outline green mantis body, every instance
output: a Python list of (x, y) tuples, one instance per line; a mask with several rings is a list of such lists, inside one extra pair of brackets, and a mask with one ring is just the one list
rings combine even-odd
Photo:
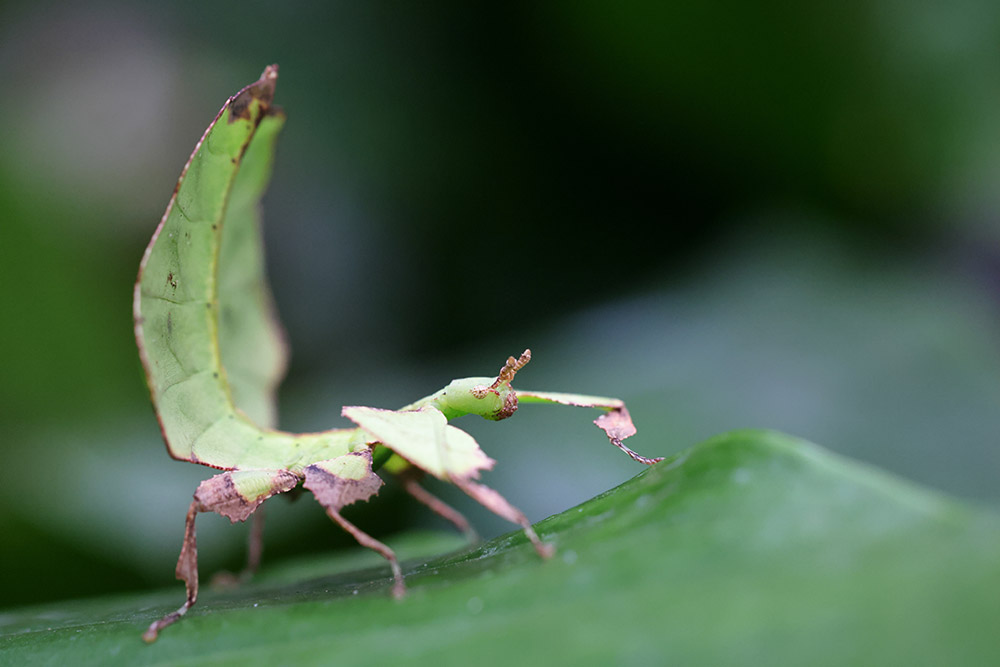
[(274, 392), (284, 373), (287, 355), (265, 276), (258, 206), (269, 178), (275, 142), (285, 118), (272, 104), (278, 68), (270, 65), (258, 80), (228, 100), (196, 146), (164, 215), (142, 259), (134, 296), (135, 333), (157, 415), (170, 456), (224, 471), (200, 484), (188, 512), (177, 574), (188, 590), (183, 606), (153, 623), (142, 637), (152, 642), (163, 628), (179, 619), (197, 600), (198, 582), (195, 516), (211, 510), (237, 522), (248, 519), (265, 499), (301, 486), (312, 492), (331, 518), (364, 545), (387, 557), (394, 575), (394, 594), (400, 598), (406, 589), (394, 552), (340, 516), (342, 507), (376, 494), (383, 481), (373, 471), (380, 464), (405, 478), (408, 491), (462, 528), (465, 519), (415, 484), (416, 477), (425, 472), (452, 483), (496, 513), (520, 525), (541, 556), (549, 556), (553, 549), (539, 540), (526, 517), (494, 491), (472, 480), (493, 464), (472, 437), (447, 422), (470, 413), (497, 421), (513, 414), (520, 402), (558, 403), (603, 409), (596, 422), (614, 444), (641, 463), (656, 463), (631, 451), (620, 441), (636, 432), (623, 403), (618, 399), (514, 390), (510, 383), (531, 356), (510, 357), (497, 376), (464, 378), (397, 411), (355, 406), (341, 410), (357, 427), (302, 434), (275, 430)]

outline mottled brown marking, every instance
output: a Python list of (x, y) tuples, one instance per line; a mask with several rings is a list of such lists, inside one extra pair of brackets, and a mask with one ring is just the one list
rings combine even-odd
[(177, 282), (172, 271), (168, 273), (167, 282), (173, 289), (177, 289)]
[(347, 479), (336, 476), (317, 465), (310, 465), (305, 470), (305, 479), (303, 487), (313, 493), (319, 503), (326, 508), (339, 512), (343, 507), (359, 501), (366, 501), (378, 492), (383, 483), (380, 477), (371, 470), (372, 458), (370, 450), (349, 454), (347, 456), (357, 456), (365, 458), (367, 463), (368, 475), (361, 480)]
[(273, 478), (270, 492), (252, 501), (247, 500), (238, 491), (233, 481), (231, 471), (213, 477), (201, 483), (194, 495), (196, 501), (200, 503), (204, 511), (212, 511), (230, 519), (233, 523), (246, 520), (257, 508), (262, 502), (273, 495), (290, 490), (298, 483), (299, 479), (293, 473), (286, 471), (277, 471)]
[(268, 107), (273, 99), (278, 73), (278, 65), (270, 65), (264, 71), (259, 80), (241, 90), (230, 101), (230, 112), (229, 122), (233, 122), (238, 118), (244, 120), (251, 120), (249, 109), (254, 99), (261, 101), (264, 107)]
[(518, 408), (518, 398), (512, 387), (505, 397), (503, 407), (496, 413), (495, 418), (497, 421), (508, 418), (514, 414)]

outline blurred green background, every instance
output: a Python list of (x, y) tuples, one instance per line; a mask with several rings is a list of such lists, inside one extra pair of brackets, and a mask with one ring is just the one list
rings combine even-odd
[[(144, 7), (124, 2), (6, 2), (0, 10), (0, 351), (0, 607), (171, 583), (189, 496), (210, 470), (168, 459), (150, 405), (131, 335), (131, 289), (140, 258), (192, 148), (225, 99), (275, 61), (282, 67), (276, 100), (289, 114), (265, 211), (270, 273), (294, 357), (282, 394), (283, 427), (301, 431), (340, 425), (341, 404), (401, 405), (460, 376), (494, 373), (506, 356), (531, 346), (535, 359), (518, 379), (523, 387), (614, 395), (627, 399), (640, 430), (633, 447), (648, 455), (669, 455), (728, 428), (765, 427), (784, 430), (963, 499), (1000, 505), (1000, 39), (1000, 4), (976, 0), (947, 3), (874, 0), (833, 3), (523, 3), (491, 8), (455, 3), (164, 2)], [(537, 520), (583, 501), (639, 471), (576, 411), (526, 407), (508, 422), (466, 424), (499, 464), (485, 479)], [(268, 503), (267, 558), (348, 543), (311, 500)], [(352, 517), (380, 536), (413, 526), (444, 527), (391, 486)], [(198, 520), (203, 572), (240, 565), (245, 530), (213, 516)], [(490, 536), (508, 528), (447, 489), (433, 485)]]

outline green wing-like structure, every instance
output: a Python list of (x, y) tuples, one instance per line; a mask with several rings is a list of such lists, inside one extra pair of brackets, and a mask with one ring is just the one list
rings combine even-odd
[(152, 397), (170, 454), (179, 459), (205, 463), (224, 469), (235, 466), (223, 451), (207, 462), (195, 454), (195, 442), (214, 427), (237, 418), (268, 427), (275, 423), (274, 391), (284, 372), (287, 354), (265, 277), (258, 202), (269, 178), (276, 138), (285, 117), (271, 105), (277, 76), (277, 66), (267, 68), (260, 79), (229, 99), (201, 138), (184, 169), (166, 211), (144, 255), (134, 294), (135, 333)]
[(284, 123), (284, 115), (268, 105), (263, 113), (251, 140), (239, 162), (239, 168), (232, 186), (225, 214), (217, 266), (218, 334), (222, 362), (234, 404), (256, 423), (267, 428), (277, 426), (276, 390), (285, 373), (288, 354), (284, 336), (270, 292), (265, 269), (260, 202), (270, 178), (277, 136)]

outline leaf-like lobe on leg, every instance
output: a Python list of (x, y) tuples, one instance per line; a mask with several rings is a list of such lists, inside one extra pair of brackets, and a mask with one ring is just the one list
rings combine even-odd
[(299, 478), (294, 474), (286, 470), (235, 470), (217, 475), (201, 483), (195, 493), (195, 500), (201, 505), (202, 511), (212, 511), (230, 519), (233, 523), (246, 520), (262, 502), (273, 495), (291, 490), (298, 484)]
[(436, 408), (427, 406), (416, 410), (397, 411), (357, 406), (347, 406), (342, 409), (342, 413), (371, 435), (373, 440), (381, 443), (414, 465), (445, 481), (456, 476), (476, 478), (480, 470), (490, 469), (495, 462), (483, 453), (473, 437), (461, 430), (448, 424), (445, 415)]
[(338, 512), (343, 507), (359, 501), (366, 501), (378, 492), (383, 483), (381, 479), (372, 469), (372, 455), (369, 449), (318, 462), (305, 468), (305, 481), (303, 486), (314, 494), (320, 504), (327, 508)]
[(635, 434), (637, 430), (633, 423), (629, 413), (626, 407), (622, 405), (602, 414), (594, 420), (594, 424), (604, 431), (611, 440), (622, 440)]

